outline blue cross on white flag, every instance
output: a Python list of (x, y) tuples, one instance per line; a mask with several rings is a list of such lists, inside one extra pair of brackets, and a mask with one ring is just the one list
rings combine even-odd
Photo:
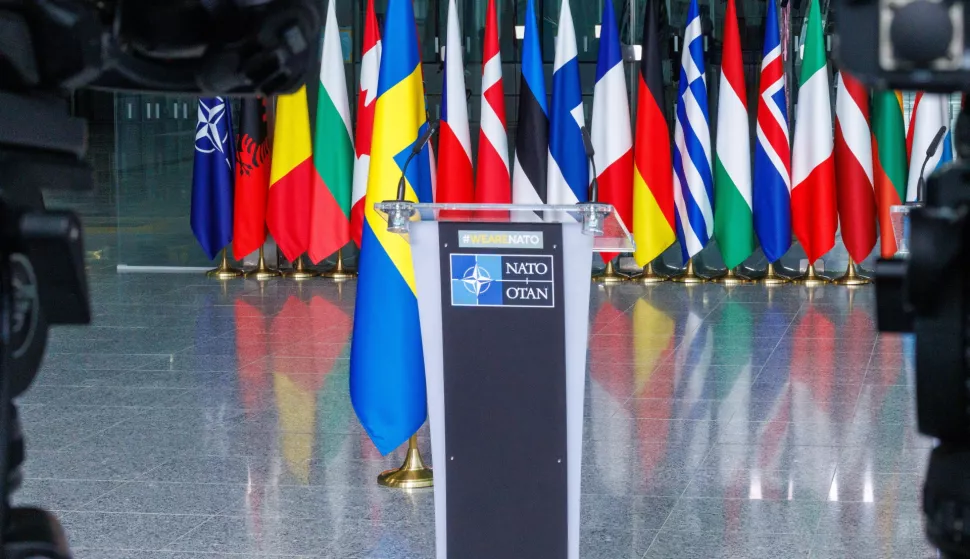
[(219, 251), (231, 242), (233, 225), (233, 185), (236, 148), (233, 138), (230, 106), (225, 98), (200, 98), (195, 145), (191, 218), (192, 230), (208, 257), (213, 260)]
[(713, 183), (710, 128), (709, 123), (702, 27), (696, 0), (691, 0), (689, 8), (683, 45), (678, 92), (674, 136), (675, 147), (673, 151), (674, 197), (676, 209), (676, 228), (685, 261), (698, 253), (707, 245), (713, 234)]

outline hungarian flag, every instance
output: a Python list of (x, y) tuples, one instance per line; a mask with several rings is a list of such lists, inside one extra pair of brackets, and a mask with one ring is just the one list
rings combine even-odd
[(306, 90), (305, 85), (294, 93), (279, 96), (277, 102), (267, 219), (267, 226), (287, 260), (294, 261), (309, 248), (312, 194), (315, 179), (312, 158), (311, 138)]
[(732, 269), (744, 262), (756, 248), (752, 214), (751, 148), (744, 76), (735, 4), (735, 0), (728, 0), (725, 18), (722, 53), (722, 69), (720, 81), (718, 104), (718, 121), (715, 152), (715, 234), (726, 268)]
[(665, 43), (662, 30), (666, 24), (660, 13), (662, 2), (658, 0), (648, 0), (645, 9), (641, 64), (639, 70), (638, 101), (634, 157), (632, 230), (636, 245), (634, 256), (638, 266), (645, 266), (661, 255), (676, 239), (672, 163), (670, 145), (670, 131), (665, 113), (666, 105), (664, 88), (662, 48)]
[(497, 15), (494, 0), (489, 0), (486, 17), (483, 57), (481, 113), (481, 125), (478, 154), (475, 203), (511, 203), (511, 193), (508, 140), (506, 129), (506, 117), (501, 56), (500, 52)]
[(266, 222), (267, 200), (270, 176), (270, 149), (267, 130), (266, 98), (260, 97), (246, 97), (241, 101), (241, 114), (236, 157), (233, 236), (233, 251), (235, 259), (240, 260), (260, 248), (266, 240)]
[(365, 199), (368, 181), (375, 106), (377, 92), (381, 52), (381, 43), (380, 32), (374, 9), (374, 0), (368, 0), (367, 9), (365, 18), (357, 109), (357, 126), (355, 142), (356, 154), (353, 179), (351, 221), (351, 236), (359, 249), (361, 243), (364, 219)]
[(438, 165), (437, 174), (445, 179), (435, 193), (437, 203), (470, 203), (474, 201), (473, 167), (471, 157), (471, 145), (464, 76), (463, 49), (462, 38), (455, 1), (450, 0), (449, 4), (447, 38), (444, 59), (445, 64), (437, 161)]
[(897, 250), (891, 219), (890, 207), (901, 204), (905, 199), (907, 171), (906, 144), (902, 106), (900, 98), (896, 91), (875, 91), (872, 102), (873, 164), (875, 195), (880, 234), (881, 255), (886, 258), (894, 256)]
[(796, 118), (796, 126), (793, 145), (792, 182), (792, 224), (795, 235), (802, 245), (810, 263), (814, 263), (834, 246), (838, 220), (835, 189), (834, 148), (832, 125), (829, 80), (818, 0), (811, 0), (807, 23)]
[(839, 76), (836, 101), (835, 154), (838, 206), (844, 244), (854, 262), (861, 262), (868, 256), (875, 244), (876, 237), (875, 198), (873, 187), (872, 145), (869, 123), (869, 100), (867, 90), (857, 80), (842, 71)]
[(316, 263), (331, 255), (350, 241), (350, 221), (354, 158), (350, 111), (340, 38), (335, 11), (335, 1), (330, 1), (324, 35), (316, 119), (314, 163), (315, 168), (308, 255), (311, 261)]
[[(620, 41), (612, 2), (604, 3), (593, 104), (591, 140), (594, 146), (600, 201), (613, 205), (626, 227), (632, 226), (633, 141), (630, 123), (630, 113)], [(611, 261), (618, 253), (601, 253), (605, 262)]]

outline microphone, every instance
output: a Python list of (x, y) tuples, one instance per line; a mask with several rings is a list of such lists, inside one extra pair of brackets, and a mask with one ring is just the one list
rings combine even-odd
[(401, 202), (405, 201), (406, 185), (406, 173), (409, 166), (412, 161), (424, 148), (430, 141), (433, 135), (437, 132), (438, 126), (438, 121), (428, 122), (428, 125), (424, 132), (413, 145), (411, 153), (406, 160), (399, 180), (397, 194), (397, 201)]
[(595, 151), (591, 138), (586, 127), (587, 126), (581, 126), (581, 131), (587, 158), (592, 168), (592, 178), (589, 191), (589, 203), (598, 203), (598, 189), (597, 172), (594, 159)]
[(925, 157), (921, 167), (920, 173), (917, 186), (917, 202), (922, 202), (925, 182), (924, 173), (929, 160), (931, 158), (935, 155), (944, 137), (947, 130), (947, 126), (941, 126), (926, 151)]

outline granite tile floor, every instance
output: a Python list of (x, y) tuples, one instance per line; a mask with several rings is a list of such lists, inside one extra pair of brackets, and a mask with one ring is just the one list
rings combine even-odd
[[(261, 557), (416, 559), (433, 557), (433, 499), (430, 491), (407, 494), (377, 487), (375, 474), (400, 463), (402, 452), (381, 458), (357, 422), (348, 395), (348, 363), (355, 284), (233, 281), (222, 285), (191, 275), (117, 275), (109, 267), (94, 267), (91, 279), (95, 320), (91, 327), (56, 329), (42, 373), (20, 401), (28, 444), (25, 481), (15, 500), (56, 510), (80, 559), (235, 559)], [(581, 555), (583, 559), (758, 558), (924, 558), (936, 555), (923, 541), (919, 502), (921, 477), (932, 441), (915, 432), (911, 341), (875, 332), (872, 289), (742, 287), (659, 285), (651, 288), (623, 285), (608, 289), (593, 287), (584, 451)], [(426, 429), (418, 439), (429, 456)]]

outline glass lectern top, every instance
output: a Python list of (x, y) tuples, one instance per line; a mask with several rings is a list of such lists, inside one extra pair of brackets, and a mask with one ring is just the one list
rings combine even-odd
[(407, 235), (410, 223), (433, 221), (490, 223), (581, 223), (584, 232), (594, 236), (593, 252), (632, 252), (635, 248), (632, 236), (611, 204), (585, 203), (573, 205), (476, 204), (433, 204), (393, 201), (387, 201), (375, 204), (375, 209), (388, 223), (388, 231)]

